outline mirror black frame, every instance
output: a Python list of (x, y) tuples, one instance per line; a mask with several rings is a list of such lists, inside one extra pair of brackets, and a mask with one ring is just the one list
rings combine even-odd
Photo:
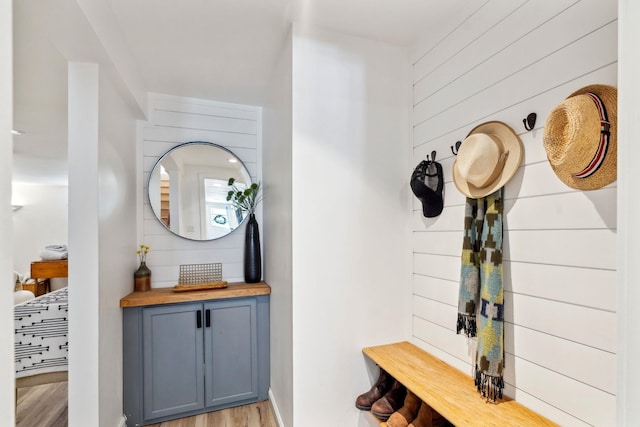
[[(228, 235), (237, 229), (245, 221), (248, 216), (246, 212), (237, 211), (236, 216), (241, 214), (241, 220), (237, 221), (237, 225), (226, 233), (222, 235), (208, 239), (199, 238), (192, 238), (179, 232), (172, 230), (162, 219), (160, 214), (155, 209), (151, 200), (151, 187), (154, 176), (154, 172), (161, 166), (163, 161), (178, 150), (191, 146), (200, 145), (209, 146), (220, 150), (228, 156), (237, 160), (237, 168), (240, 175), (245, 175), (248, 181), (246, 184), (247, 186), (251, 185), (251, 176), (249, 171), (245, 164), (237, 155), (227, 148), (215, 143), (203, 141), (190, 141), (174, 146), (162, 155), (156, 162), (150, 172), (147, 182), (147, 201), (152, 212), (156, 218), (168, 231), (177, 236), (188, 240), (205, 242), (219, 239)], [(224, 191), (226, 195), (230, 187)], [(236, 180), (236, 186), (240, 182)], [(218, 222), (216, 217), (214, 221)], [(228, 204), (231, 205), (230, 201)]]

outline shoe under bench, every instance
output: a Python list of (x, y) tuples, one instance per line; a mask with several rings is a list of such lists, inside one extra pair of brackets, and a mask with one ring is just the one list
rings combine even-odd
[(405, 341), (391, 344), (364, 348), (363, 353), (374, 362), (410, 390), (433, 409), (457, 427), (532, 426), (558, 426), (556, 424), (515, 401), (505, 397), (495, 402), (488, 401), (479, 394), (471, 377), (430, 354), (411, 343)]

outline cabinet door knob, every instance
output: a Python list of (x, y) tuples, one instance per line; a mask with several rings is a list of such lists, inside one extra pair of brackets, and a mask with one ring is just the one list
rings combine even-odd
[(201, 310), (197, 310), (196, 315), (196, 319), (197, 327), (199, 330), (202, 326), (202, 315)]
[(205, 325), (208, 329), (211, 325), (211, 316), (210, 309), (207, 309), (205, 313), (206, 313), (205, 320)]

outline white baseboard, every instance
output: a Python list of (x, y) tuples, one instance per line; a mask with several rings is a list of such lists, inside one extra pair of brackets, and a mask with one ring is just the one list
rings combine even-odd
[(119, 422), (117, 427), (127, 427), (126, 424), (126, 417), (123, 415), (121, 418), (120, 422)]
[(285, 427), (280, 414), (275, 398), (272, 392), (272, 391), (270, 387), (268, 392), (269, 398), (269, 400), (271, 404), (276, 420), (277, 423), (279, 427)]

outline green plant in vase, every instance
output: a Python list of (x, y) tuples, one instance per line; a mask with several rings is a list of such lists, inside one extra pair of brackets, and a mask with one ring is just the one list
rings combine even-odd
[(261, 190), (261, 183), (252, 183), (250, 186), (243, 190), (237, 187), (235, 183), (235, 178), (229, 178), (228, 184), (231, 188), (227, 195), (226, 200), (231, 202), (234, 207), (241, 210), (242, 212), (246, 212), (250, 215), (255, 213), (255, 208), (262, 199)]

